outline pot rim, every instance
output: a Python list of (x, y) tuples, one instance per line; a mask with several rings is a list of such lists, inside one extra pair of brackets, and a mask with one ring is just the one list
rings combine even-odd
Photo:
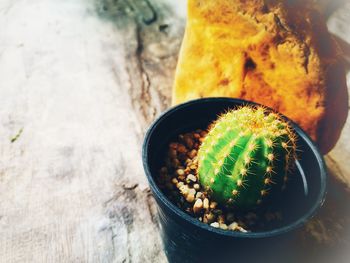
[(307, 134), (294, 122), (282, 114), (280, 115), (284, 118), (292, 125), (298, 135), (305, 141), (307, 145), (312, 151), (320, 168), (320, 177), (321, 181), (320, 190), (317, 199), (318, 201), (304, 214), (300, 218), (285, 226), (268, 231), (258, 232), (249, 232), (245, 233), (233, 231), (230, 231), (212, 227), (187, 214), (171, 202), (159, 188), (151, 174), (148, 163), (148, 149), (151, 136), (153, 132), (162, 121), (175, 111), (193, 104), (200, 104), (212, 101), (223, 101), (256, 106), (262, 106), (267, 109), (276, 112), (275, 110), (261, 104), (250, 101), (240, 99), (223, 97), (210, 97), (191, 100), (181, 104), (172, 107), (165, 111), (157, 118), (153, 121), (145, 135), (142, 147), (142, 159), (143, 165), (148, 181), (153, 192), (160, 201), (174, 213), (189, 223), (195, 226), (212, 233), (229, 237), (240, 238), (262, 238), (278, 236), (290, 232), (299, 228), (305, 224), (309, 219), (313, 217), (324, 202), (326, 194), (327, 177), (325, 161), (318, 148)]

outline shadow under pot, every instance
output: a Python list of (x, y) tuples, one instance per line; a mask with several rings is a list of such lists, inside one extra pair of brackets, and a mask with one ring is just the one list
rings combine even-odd
[(170, 262), (294, 262), (298, 260), (302, 260), (303, 248), (298, 234), (303, 225), (314, 215), (323, 203), (326, 190), (326, 170), (324, 161), (317, 148), (312, 141), (301, 128), (284, 116), (281, 116), (290, 123), (297, 137), (298, 160), (291, 180), (284, 194), (272, 200), (268, 205), (280, 209), (284, 217), (277, 225), (246, 232), (246, 233), (216, 228), (204, 223), (187, 213), (170, 200), (164, 190), (160, 188), (158, 184), (159, 171), (164, 164), (164, 159), (167, 153), (168, 145), (181, 134), (199, 129), (206, 129), (221, 114), (241, 106), (250, 106), (255, 107), (260, 106), (255, 103), (237, 99), (225, 98), (209, 98), (191, 101), (177, 106), (165, 112), (152, 124), (147, 133), (144, 140), (142, 157), (144, 169), (152, 192), (157, 204), (160, 223), (161, 235), (166, 256)]

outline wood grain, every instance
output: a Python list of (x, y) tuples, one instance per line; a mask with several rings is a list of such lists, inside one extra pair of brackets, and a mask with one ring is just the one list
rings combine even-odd
[[(150, 122), (170, 105), (171, 86), (178, 53), (182, 38), (185, 20), (185, 0), (175, 2), (170, 0), (85, 0), (67, 1), (41, 0), (27, 1), (23, 0), (2, 0), (0, 4), (0, 247), (0, 262), (166, 262), (161, 246), (155, 205), (144, 175), (140, 158), (143, 135)], [(349, 231), (350, 169), (348, 162), (350, 158), (350, 122), (348, 122), (337, 146), (326, 158), (331, 176), (328, 198), (321, 212), (300, 235), (312, 259), (315, 254), (333, 256), (336, 250), (339, 261), (346, 258), (350, 245)], [(348, 5), (330, 18), (330, 26), (344, 41), (348, 41), (343, 35), (349, 34)]]

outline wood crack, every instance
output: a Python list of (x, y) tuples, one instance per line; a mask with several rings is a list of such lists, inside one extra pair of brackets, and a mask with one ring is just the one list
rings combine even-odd
[(149, 188), (148, 190), (147, 188), (146, 193), (146, 197), (148, 212), (150, 216), (153, 223), (158, 227), (159, 227), (159, 220), (156, 211), (155, 205), (155, 201), (153, 196)]
[[(140, 97), (133, 97), (133, 105), (135, 106), (139, 105), (140, 109), (140, 113), (142, 114), (144, 122), (148, 123), (149, 121), (148, 111), (150, 106), (150, 92), (151, 82), (147, 72), (144, 67), (143, 62), (143, 54), (144, 46), (143, 42), (142, 33), (143, 29), (141, 25), (136, 21), (136, 49), (135, 53), (136, 63), (137, 69), (140, 75), (140, 79), (141, 91)], [(133, 78), (132, 74), (129, 70), (129, 78)], [(136, 88), (138, 87), (134, 87), (134, 89)]]

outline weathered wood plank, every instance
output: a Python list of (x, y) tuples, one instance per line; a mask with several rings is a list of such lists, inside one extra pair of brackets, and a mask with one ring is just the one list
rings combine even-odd
[[(155, 37), (155, 32), (164, 35), (164, 41), (169, 40), (173, 30), (162, 17), (167, 15), (168, 9), (162, 6), (164, 13), (156, 13), (157, 22), (151, 20), (151, 12), (139, 19), (136, 5), (143, 2), (114, 2), (107, 7), (118, 9), (117, 19), (103, 19), (104, 13), (98, 14), (97, 9), (101, 2), (89, 1), (32, 1), (30, 5), (21, 0), (1, 2), (0, 22), (3, 26), (0, 35), (0, 99), (1, 142), (0, 181), (0, 262), (28, 262), (161, 262), (165, 260), (160, 246), (153, 201), (150, 195), (140, 162), (140, 145), (144, 130), (153, 116), (165, 108), (164, 100), (152, 95), (157, 84), (169, 90), (170, 84), (163, 85), (167, 76), (160, 74), (152, 84), (147, 83), (153, 76), (147, 76), (149, 66), (170, 74), (170, 68), (175, 66), (174, 51), (168, 55), (169, 48), (162, 52), (155, 39), (147, 38), (150, 44), (149, 51), (143, 48), (145, 40), (144, 34)], [(22, 128), (24, 132), (14, 141), (10, 141)], [(163, 67), (157, 63), (161, 61), (173, 65)], [(146, 94), (150, 94), (147, 101), (142, 100)], [(151, 51), (161, 58), (151, 57)], [(153, 105), (149, 111), (146, 105)], [(146, 61), (147, 55), (153, 60)], [(130, 5), (131, 11), (124, 4)]]

